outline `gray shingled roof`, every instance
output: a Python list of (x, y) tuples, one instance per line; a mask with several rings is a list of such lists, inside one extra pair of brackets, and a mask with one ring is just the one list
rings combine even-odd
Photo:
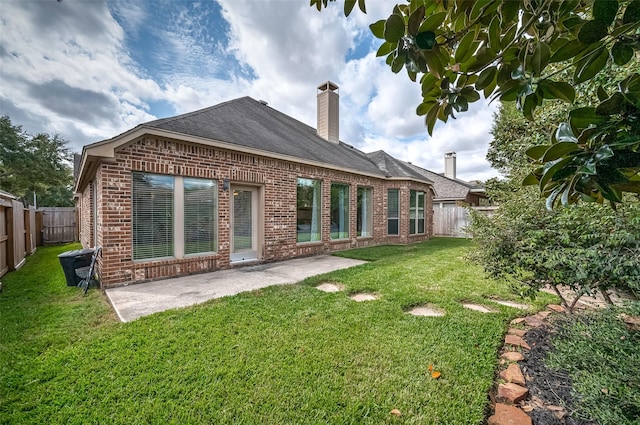
[(404, 163), (414, 171), (433, 182), (433, 187), (436, 193), (435, 201), (440, 199), (444, 200), (465, 199), (471, 189), (478, 189), (483, 187), (475, 185), (456, 179), (451, 179), (442, 175), (425, 169), (410, 163)]
[(371, 153), (366, 154), (369, 159), (376, 164), (377, 167), (384, 172), (387, 177), (397, 177), (421, 180), (431, 183), (433, 182), (425, 176), (417, 172), (411, 168), (410, 164), (399, 160), (395, 158), (383, 151), (379, 150)]
[[(189, 113), (146, 123), (141, 125), (229, 143), (245, 147), (336, 166), (382, 177), (386, 176), (363, 152), (345, 143), (334, 144), (318, 136), (315, 129), (250, 97), (244, 97)], [(414, 178), (425, 180), (422, 176), (416, 174)]]

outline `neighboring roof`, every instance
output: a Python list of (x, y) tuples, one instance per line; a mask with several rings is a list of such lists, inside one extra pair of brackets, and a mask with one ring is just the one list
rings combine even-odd
[(410, 163), (403, 163), (425, 178), (427, 178), (433, 182), (433, 187), (436, 193), (435, 201), (440, 200), (448, 200), (465, 199), (470, 192), (480, 195), (484, 195), (484, 187), (481, 185), (472, 184), (458, 179), (452, 179), (425, 169)]
[(173, 117), (156, 120), (139, 125), (133, 129), (113, 138), (85, 146), (76, 190), (81, 190), (88, 181), (87, 174), (93, 174), (100, 158), (112, 158), (117, 148), (144, 134), (152, 134), (201, 143), (216, 145), (224, 148), (233, 149), (312, 164), (383, 178), (406, 178), (431, 183), (429, 179), (422, 175), (414, 172), (397, 160), (380, 151), (387, 157), (384, 162), (388, 164), (383, 170), (367, 154), (343, 142), (335, 143), (329, 142), (318, 135), (315, 129), (250, 97), (243, 97), (207, 108)]
[(395, 158), (383, 151), (381, 150), (365, 154), (377, 167), (379, 169), (384, 172), (387, 177), (402, 177), (410, 179), (423, 180), (433, 184), (433, 181), (429, 179), (424, 175), (412, 169), (410, 164)]

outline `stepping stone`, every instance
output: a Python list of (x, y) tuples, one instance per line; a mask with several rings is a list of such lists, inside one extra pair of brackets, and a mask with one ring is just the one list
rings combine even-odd
[(530, 306), (525, 304), (517, 303), (516, 302), (500, 300), (492, 299), (492, 301), (502, 305), (514, 308), (521, 309), (525, 310), (530, 308)]
[(539, 327), (543, 325), (544, 324), (543, 320), (538, 317), (534, 316), (527, 316), (524, 320), (524, 321), (528, 326), (533, 327)]
[(327, 282), (329, 283), (324, 283), (315, 287), (319, 290), (321, 291), (330, 293), (339, 292), (343, 290), (343, 286), (333, 283), (331, 283)]
[(526, 332), (526, 330), (513, 328), (511, 328), (508, 330), (508, 334), (515, 335), (521, 337), (523, 337)]
[(525, 356), (521, 353), (516, 351), (509, 351), (502, 354), (501, 357), (509, 361), (516, 362), (524, 360)]
[(523, 323), (526, 320), (522, 317), (518, 317), (520, 318), (513, 319), (510, 323), (513, 325), (515, 325)]
[(510, 403), (514, 404), (526, 398), (528, 394), (528, 389), (514, 383), (509, 383), (505, 384), (499, 384), (498, 389), (498, 399), (502, 401), (506, 401)]
[(521, 347), (529, 350), (531, 349), (529, 345), (520, 337), (515, 335), (507, 334), (505, 337), (505, 343), (508, 344)]
[(506, 381), (506, 382), (521, 385), (525, 385), (525, 379), (523, 374), (520, 368), (516, 363), (512, 363), (504, 370), (500, 372), (500, 377)]
[(499, 403), (495, 406), (495, 413), (488, 420), (488, 425), (532, 425), (532, 419), (525, 413), (517, 407)]
[(481, 305), (475, 304), (462, 304), (464, 308), (470, 309), (476, 311), (483, 313), (493, 313), (494, 311), (488, 308)]
[(558, 313), (563, 313), (567, 310), (566, 309), (564, 306), (555, 304), (549, 304), (547, 307), (548, 309)]
[(419, 306), (412, 309), (406, 313), (416, 316), (431, 317), (441, 317), (445, 315), (445, 311), (439, 308), (432, 306), (426, 305), (428, 306)]
[(358, 294), (354, 294), (349, 298), (357, 302), (370, 301), (377, 300), (379, 297), (377, 295), (369, 293), (356, 293)]

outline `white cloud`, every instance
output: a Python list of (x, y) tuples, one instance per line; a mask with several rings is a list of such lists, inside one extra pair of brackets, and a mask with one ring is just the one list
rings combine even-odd
[(61, 2), (50, 1), (2, 2), (3, 17), (0, 23), (0, 113), (9, 113), (16, 124), (21, 124), (30, 132), (54, 132), (71, 141), (76, 151), (83, 144), (111, 137), (139, 124), (156, 118), (158, 104), (162, 104), (165, 113), (184, 113), (246, 95), (269, 102), (271, 106), (312, 126), (316, 124), (316, 86), (328, 79), (340, 85), (341, 119), (341, 139), (366, 151), (382, 150), (435, 171), (442, 170), (443, 154), (454, 149), (458, 155), (458, 176), (466, 179), (495, 176), (484, 159), (494, 109), (478, 104), (446, 125), (438, 125), (432, 139), (427, 135), (423, 119), (414, 114), (420, 99), (420, 86), (408, 79), (404, 70), (396, 76), (375, 52), (381, 41), (370, 38), (369, 24), (390, 14), (395, 0), (368, 0), (366, 16), (356, 9), (348, 20), (342, 15), (342, 3), (334, 3), (320, 13), (303, 1), (263, 0), (219, 0), (224, 21), (214, 19), (218, 7), (215, 3), (127, 0), (111, 3), (65, 0)]

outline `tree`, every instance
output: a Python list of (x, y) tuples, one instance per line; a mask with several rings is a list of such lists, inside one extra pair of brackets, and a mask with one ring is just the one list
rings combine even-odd
[(22, 130), (21, 126), (13, 125), (8, 116), (2, 116), (0, 120), (0, 188), (17, 196), (27, 203), (33, 198), (34, 192), (40, 199), (39, 206), (73, 206), (72, 195), (73, 180), (71, 165), (71, 154), (66, 146), (67, 142), (56, 135), (52, 137), (46, 134), (39, 134), (32, 137)]
[[(640, 0), (621, 1), (613, 0), (521, 0), (409, 0), (407, 4), (397, 4), (388, 18), (370, 25), (372, 33), (383, 41), (376, 54), (386, 57), (386, 62), (396, 74), (405, 69), (409, 78), (420, 84), (424, 101), (416, 109), (418, 115), (424, 115), (428, 132), (432, 133), (438, 120), (445, 122), (468, 109), (469, 105), (483, 97), (516, 103), (521, 114), (533, 122), (537, 109), (548, 100), (556, 99), (572, 104), (576, 98), (576, 87), (597, 77), (607, 64), (632, 69), (629, 64), (640, 49)], [(599, 89), (589, 105), (571, 109), (565, 122), (550, 127), (551, 143), (538, 145), (526, 152), (539, 165), (523, 183), (537, 184), (551, 207), (559, 200), (566, 205), (579, 200), (621, 202), (624, 191), (640, 195), (640, 76), (635, 69), (632, 74), (617, 80), (616, 90)], [(357, 2), (361, 11), (366, 12), (365, 0), (344, 0), (344, 12), (348, 17)], [(311, 0), (311, 5), (320, 10), (333, 0)], [(560, 78), (569, 71), (570, 78)]]
[[(491, 220), (480, 214), (472, 214), (471, 232), (478, 245), (475, 256), (492, 276), (506, 279), (522, 294), (533, 294), (542, 286), (548, 285), (557, 290), (559, 286), (567, 286), (574, 290), (574, 299), (566, 299), (557, 291), (564, 304), (571, 310), (582, 295), (600, 290), (606, 297), (608, 288), (615, 287), (640, 294), (640, 269), (636, 266), (640, 261), (640, 201), (629, 199), (615, 210), (595, 204), (582, 203), (548, 211), (544, 201), (533, 196), (533, 188), (521, 186), (522, 177), (530, 172), (532, 165), (524, 159), (523, 152), (537, 143), (536, 138), (544, 133), (543, 122), (566, 113), (563, 103), (547, 103), (539, 109), (540, 121), (533, 123), (527, 121), (515, 108), (513, 104), (505, 103), (494, 116), (493, 137), (487, 157), (491, 164), (508, 178), (504, 180), (487, 182), (487, 194), (501, 205)], [(589, 97), (592, 87), (589, 83), (576, 92), (576, 102)], [(604, 69), (605, 75), (611, 70)]]

